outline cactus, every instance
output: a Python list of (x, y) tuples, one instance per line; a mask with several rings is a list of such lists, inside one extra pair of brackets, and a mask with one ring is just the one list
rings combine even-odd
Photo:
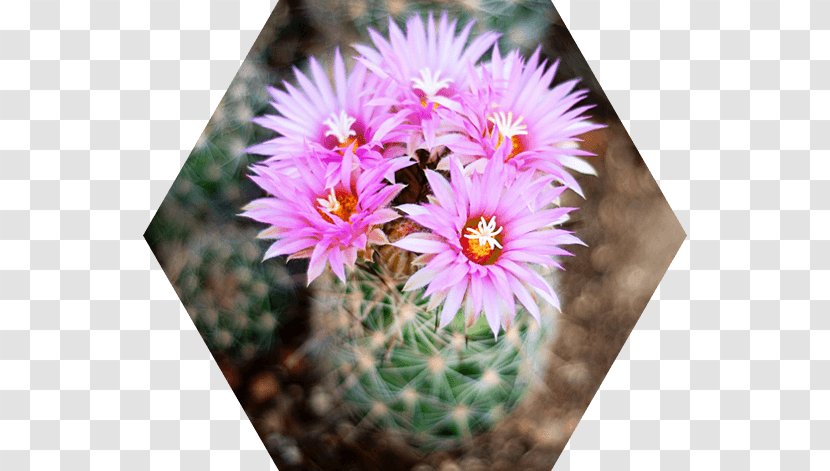
[(545, 362), (544, 348), (555, 317), (549, 311), (541, 326), (527, 315), (517, 316), (517, 322), (496, 339), (482, 317), (471, 326), (465, 326), (461, 314), (448, 327), (437, 329), (435, 311), (419, 293), (403, 293), (401, 279), (387, 272), (379, 264), (355, 271), (345, 285), (331, 275), (314, 283), (315, 354), (334, 383), (333, 388), (360, 425), (377, 428), (401, 438), (422, 451), (454, 448), (493, 426), (516, 406)]
[(246, 177), (247, 169), (253, 158), (244, 152), (246, 147), (262, 138), (264, 131), (252, 122), (252, 117), (262, 113), (268, 106), (267, 83), (272, 80), (272, 76), (260, 61), (252, 60), (245, 63), (238, 73), (215, 113), (210, 120), (164, 200), (146, 235), (151, 246), (160, 246), (171, 241), (182, 241), (198, 236), (205, 225), (222, 224), (233, 218), (250, 199), (259, 193)]
[(394, 0), (309, 0), (305, 6), (312, 22), (329, 43), (347, 45), (359, 37), (362, 41), (367, 27), (386, 32), (389, 16), (401, 23), (411, 15), (442, 11), (448, 11), (462, 23), (472, 19), (477, 21), (476, 29), (479, 33), (486, 30), (500, 31), (504, 33), (499, 43), (504, 50), (519, 48), (528, 54), (540, 44), (543, 35), (554, 19), (558, 16), (549, 0), (464, 0), (460, 2), (448, 2), (440, 0), (420, 0), (416, 1)]
[[(188, 164), (185, 169), (189, 179), (200, 184), (206, 190), (217, 193), (233, 191), (239, 185), (229, 185), (228, 179), (237, 179), (245, 173), (254, 156), (247, 154), (245, 149), (251, 144), (259, 141), (269, 134), (251, 121), (268, 110), (269, 97), (266, 86), (274, 80), (274, 74), (268, 72), (260, 61), (250, 60), (243, 64), (220, 103), (188, 160)], [(241, 201), (236, 195), (221, 195), (233, 202)], [(234, 204), (234, 212), (239, 208)]]
[[(267, 135), (266, 131), (252, 122), (252, 117), (264, 113), (268, 108), (268, 95), (266, 86), (273, 78), (258, 61), (247, 61), (239, 71), (184, 166), (176, 183), (173, 194), (182, 198), (182, 204), (191, 209), (209, 202), (211, 215), (225, 219), (237, 213), (256, 192), (245, 176), (249, 165), (255, 158), (245, 152), (247, 147)], [(194, 185), (203, 193), (201, 199), (187, 188), (181, 189), (176, 187)]]
[(293, 281), (284, 265), (276, 262), (265, 264), (259, 263), (261, 251), (251, 233), (231, 229), (227, 229), (192, 240), (188, 246), (181, 246), (168, 257), (168, 272), (179, 295), (210, 350), (237, 361), (246, 361), (267, 350), (272, 346), (281, 314), (293, 299)]
[[(255, 229), (242, 229), (242, 220), (231, 226), (224, 221), (232, 220), (255, 191), (245, 177), (250, 158), (244, 153), (245, 147), (258, 138), (256, 127), (250, 117), (261, 112), (268, 105), (265, 84), (268, 78), (259, 65), (251, 64), (241, 69), (171, 188), (146, 234), (147, 240), (156, 252), (195, 324), (211, 351), (236, 361), (248, 360), (271, 346), (280, 313), (290, 300), (292, 283), (284, 264), (260, 264), (261, 251), (255, 239)], [(206, 235), (202, 232), (206, 226), (216, 228)]]
[(558, 16), (550, 0), (470, 0), (470, 4), (479, 10), (478, 16), (482, 21), (484, 27), (491, 30), (500, 31), (504, 34), (499, 44), (506, 49), (519, 48), (528, 53), (533, 51), (541, 42), (543, 36), (553, 21)]

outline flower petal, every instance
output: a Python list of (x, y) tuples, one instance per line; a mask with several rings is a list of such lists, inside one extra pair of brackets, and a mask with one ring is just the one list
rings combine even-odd
[(412, 252), (421, 253), (439, 253), (443, 251), (447, 248), (447, 244), (441, 240), (434, 237), (430, 234), (424, 233), (417, 233), (412, 234), (391, 244), (395, 246)]
[(441, 314), (439, 327), (444, 327), (450, 323), (455, 317), (457, 315), (467, 288), (467, 281), (466, 279), (456, 284), (450, 289), (446, 299), (445, 300)]

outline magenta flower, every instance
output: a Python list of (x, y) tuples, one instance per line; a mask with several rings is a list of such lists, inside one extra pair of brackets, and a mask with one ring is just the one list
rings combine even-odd
[[(360, 256), (371, 258), (371, 246), (389, 243), (383, 225), (401, 214), (388, 206), (399, 193), (406, 204), (399, 206), (419, 232), (404, 235), (388, 226), (395, 247), (417, 253), (418, 271), (408, 278), (404, 290), (421, 290), (429, 302), (428, 309), (440, 309), (440, 325), (448, 325), (461, 310), (468, 323), (484, 315), (495, 336), (515, 319), (519, 305), (539, 320), (540, 301), (559, 308), (558, 297), (540, 270), (561, 269), (557, 257), (571, 254), (561, 247), (582, 242), (570, 232), (558, 227), (573, 209), (558, 207), (559, 196), (568, 188), (583, 194), (571, 171), (594, 173), (594, 169), (582, 158), (591, 154), (579, 148), (580, 134), (602, 127), (589, 121), (586, 90), (576, 89), (576, 79), (552, 86), (558, 63), (548, 64), (537, 50), (528, 60), (515, 51), (503, 56), (494, 45), (499, 34), (488, 32), (471, 39), (472, 21), (461, 28), (444, 13), (439, 18), (412, 16), (403, 30), (390, 19), (388, 36), (369, 30), (371, 45), (356, 45), (357, 62), (349, 73), (339, 52), (335, 50), (332, 79), (312, 57), (307, 74), (295, 69), (296, 86), (286, 82), (282, 90), (271, 89), (275, 114), (257, 118), (256, 122), (280, 134), (249, 149), (268, 158), (253, 167), (253, 179), (268, 195), (248, 205), (243, 215), (269, 225), (259, 236), (274, 240), (264, 257), (309, 258), (308, 281), (312, 282), (328, 267), (343, 281)], [(421, 172), (398, 172), (417, 160), (424, 169), (428, 186)], [(492, 58), (485, 65), (478, 62), (492, 48)]]
[(467, 89), (469, 73), (486, 51), (490, 49), (498, 38), (498, 34), (489, 32), (479, 36), (467, 45), (474, 22), (470, 22), (457, 34), (457, 20), (450, 21), (445, 11), (437, 24), (431, 12), (426, 23), (417, 15), (410, 18), (406, 25), (406, 34), (390, 19), (388, 40), (372, 29), (368, 30), (375, 48), (365, 45), (355, 45), (355, 49), (361, 54), (359, 60), (380, 78), (385, 80), (386, 86), (380, 90), (373, 103), (402, 108), (408, 107), (419, 114), (417, 121), (430, 118), (439, 106), (454, 108), (459, 94)]
[(269, 157), (269, 163), (288, 172), (296, 171), (295, 159), (312, 151), (319, 158), (334, 168), (328, 168), (328, 174), (337, 173), (342, 154), (351, 151), (365, 168), (372, 162), (401, 155), (403, 147), (388, 145), (403, 140), (402, 134), (406, 128), (401, 126), (408, 112), (393, 114), (367, 104), (378, 81), (362, 64), (357, 64), (348, 75), (340, 52), (336, 49), (333, 69), (334, 87), (318, 62), (312, 57), (309, 62), (311, 78), (297, 69), (293, 69), (299, 88), (288, 82), (284, 82), (284, 90), (270, 89), (272, 104), (277, 113), (256, 118), (255, 123), (277, 132), (279, 136), (251, 147), (248, 152)]
[(458, 160), (451, 163), (451, 180), (447, 181), (441, 174), (427, 169), (427, 176), (434, 195), (431, 203), (422, 205), (403, 205), (399, 207), (411, 220), (431, 231), (412, 234), (392, 244), (400, 248), (422, 254), (423, 267), (409, 278), (404, 289), (413, 290), (425, 287), (424, 295), (430, 296), (430, 307), (436, 308), (443, 303), (439, 322), (443, 327), (451, 322), (463, 304), (466, 319), (471, 324), (483, 312), (495, 336), (501, 326), (507, 327), (516, 315), (516, 300), (535, 318), (539, 320), (540, 310), (534, 294), (555, 307), (559, 307), (557, 295), (549, 284), (532, 266), (562, 268), (553, 257), (569, 254), (560, 245), (582, 243), (574, 235), (553, 226), (563, 221), (572, 209), (552, 206), (564, 190), (564, 186), (553, 186), (551, 177), (536, 178), (531, 171), (509, 177), (500, 161), (492, 161), (483, 172), (465, 176)]
[(507, 163), (507, 168), (517, 171), (537, 171), (548, 175), (582, 195), (581, 189), (574, 177), (565, 169), (569, 168), (584, 173), (594, 173), (593, 168), (579, 156), (593, 155), (578, 148), (579, 135), (601, 127), (588, 121), (586, 113), (593, 106), (580, 104), (587, 94), (587, 90), (575, 90), (577, 80), (571, 80), (550, 88), (559, 62), (549, 66), (540, 57), (539, 48), (527, 62), (515, 51), (503, 58), (496, 46), (491, 62), (482, 68), (471, 78), (472, 90), (466, 97), (461, 125), (472, 140), (455, 140), (449, 143), (450, 148), (466, 162), (471, 162), (474, 168), (480, 170), (489, 159), (497, 158)]
[(291, 258), (309, 258), (308, 283), (320, 276), (328, 264), (339, 279), (345, 280), (345, 267), (353, 268), (359, 254), (373, 244), (377, 245), (386, 243), (386, 237), (378, 226), (400, 217), (398, 213), (388, 206), (404, 185), (387, 183), (384, 176), (411, 164), (407, 158), (390, 159), (367, 170), (350, 170), (353, 166), (346, 154), (338, 180), (332, 184), (327, 182), (325, 165), (313, 154), (300, 161), (303, 165), (295, 178), (286, 177), (283, 173), (268, 165), (253, 166), (252, 180), (270, 195), (252, 202), (245, 208), (244, 216), (269, 225), (259, 236), (263, 238), (276, 240), (266, 252), (264, 259), (285, 255)]

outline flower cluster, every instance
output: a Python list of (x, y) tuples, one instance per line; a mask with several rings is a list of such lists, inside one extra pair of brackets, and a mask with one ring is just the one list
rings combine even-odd
[(579, 135), (598, 127), (586, 116), (585, 94), (572, 80), (551, 87), (558, 66), (541, 59), (539, 49), (528, 59), (516, 51), (503, 55), (496, 44), (499, 35), (487, 32), (471, 39), (473, 22), (461, 28), (445, 14), (439, 18), (412, 16), (403, 30), (391, 20), (386, 37), (370, 29), (371, 44), (355, 45), (356, 57), (349, 71), (339, 50), (334, 52), (331, 74), (312, 58), (306, 73), (295, 69), (295, 82), (270, 90), (275, 114), (256, 118), (258, 124), (277, 132), (277, 137), (249, 148), (249, 152), (266, 157), (252, 168), (252, 178), (268, 195), (248, 205), (244, 215), (269, 226), (259, 236), (275, 240), (264, 257), (309, 258), (309, 284), (328, 267), (343, 281), (361, 258), (371, 259), (374, 246), (389, 244), (389, 223), (401, 217), (408, 218), (410, 231), (390, 244), (418, 255), (414, 262), (418, 268), (405, 284), (404, 290), (422, 290), (432, 309), (440, 309), (440, 325), (447, 325), (462, 310), (469, 323), (484, 315), (495, 335), (512, 321), (519, 303), (533, 316), (539, 318), (539, 299), (558, 307), (558, 298), (548, 282), (537, 272), (538, 267), (560, 268), (556, 257), (569, 254), (560, 246), (581, 243), (572, 233), (558, 228), (573, 208), (558, 207), (559, 196), (567, 189), (583, 194), (570, 170), (589, 173), (592, 169), (581, 157), (589, 154), (579, 148)]

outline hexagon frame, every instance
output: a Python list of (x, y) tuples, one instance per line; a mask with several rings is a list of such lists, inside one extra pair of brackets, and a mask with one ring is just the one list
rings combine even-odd
[[(598, 175), (579, 177), (587, 199), (565, 194), (563, 201), (581, 208), (569, 224), (588, 245), (576, 248), (557, 287), (564, 302), (543, 380), (501, 424), (455, 450), (419, 453), (393, 438), (378, 439), (378, 431), (342, 434), (343, 423), (327, 423), (324, 417), (332, 411), (324, 384), (314, 375), (307, 349), (315, 327), (305, 318), (312, 299), (302, 280), (305, 267), (294, 263), (275, 265), (258, 263), (263, 247), (253, 242), (257, 227), (236, 217), (244, 202), (256, 197), (259, 190), (246, 177), (248, 165), (255, 160), (243, 150), (269, 135), (249, 122), (267, 108), (266, 86), (288, 77), (289, 65), (304, 65), (304, 59), (334, 45), (345, 47), (390, 10), (431, 6), (427, 1), (410, 3), (366, 1), (362, 14), (354, 14), (357, 3), (343, 0), (280, 1), (144, 236), (149, 243), (280, 470), (352, 466), (356, 469), (401, 469), (423, 464), (436, 467), (452, 463), (466, 469), (551, 469), (686, 236), (555, 9), (537, 0), (511, 2), (512, 8), (491, 0), (481, 0), (482, 10), (469, 12), (488, 27), (507, 33), (503, 41), (527, 50), (537, 36), (546, 57), (561, 59), (556, 82), (579, 76), (593, 103), (592, 119), (608, 126), (585, 135), (582, 146), (599, 156), (588, 158)], [(397, 18), (407, 18), (411, 12), (398, 12)]]

